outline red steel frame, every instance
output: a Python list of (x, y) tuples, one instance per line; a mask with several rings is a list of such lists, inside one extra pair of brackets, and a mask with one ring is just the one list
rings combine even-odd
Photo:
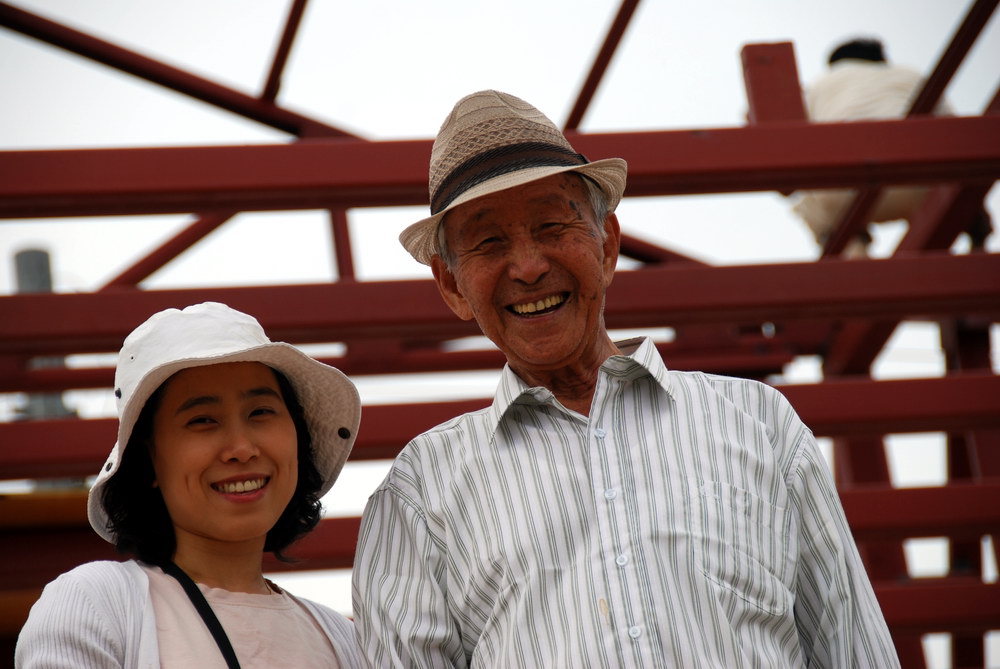
[[(765, 378), (800, 354), (823, 356), (826, 382), (781, 388), (816, 434), (834, 437), (836, 475), (842, 499), (905, 666), (924, 666), (918, 635), (930, 631), (952, 631), (954, 666), (983, 664), (983, 631), (1000, 628), (1000, 585), (982, 583), (979, 538), (1000, 528), (1000, 379), (990, 372), (988, 325), (1000, 319), (1000, 257), (979, 252), (953, 257), (946, 252), (1000, 173), (1000, 96), (977, 118), (926, 117), (996, 6), (997, 0), (976, 0), (905, 120), (813, 125), (806, 121), (792, 44), (750, 45), (742, 51), (750, 124), (740, 128), (601, 134), (579, 133), (580, 123), (639, 2), (623, 1), (564, 126), (574, 145), (591, 157), (623, 156), (631, 165), (627, 196), (852, 187), (860, 190), (817, 263), (713, 268), (669, 249), (625, 236), (622, 253), (643, 263), (642, 269), (619, 273), (607, 299), (609, 327), (673, 327), (677, 338), (658, 346), (673, 367)], [(477, 331), (452, 317), (430, 281), (357, 282), (354, 276), (347, 207), (424, 204), (430, 141), (370, 142), (276, 105), (282, 73), (307, 1), (293, 0), (262, 94), (251, 97), (0, 2), (0, 25), (289, 133), (300, 141), (283, 145), (0, 152), (0, 218), (197, 212), (197, 220), (93, 294), (0, 296), (0, 392), (47, 392), (111, 385), (111, 369), (31, 368), (32, 357), (116, 350), (128, 330), (157, 309), (214, 299), (255, 314), (273, 337), (298, 343), (345, 342), (346, 354), (327, 360), (351, 374), (425, 372), (496, 368), (504, 361), (496, 350), (448, 351), (442, 343)], [(338, 281), (322, 285), (144, 291), (137, 284), (242, 210), (329, 209)], [(12, 635), (41, 584), (85, 560), (112, 557), (109, 548), (87, 528), (81, 496), (1, 498), (0, 610), (0, 636)], [(114, 420), (62, 419), (0, 424), (0, 478), (79, 476), (96, 471), (114, 434)], [(937, 184), (891, 260), (845, 261), (835, 258), (862, 225), (881, 186), (904, 183)], [(945, 378), (874, 382), (868, 369), (900, 319), (939, 319), (949, 372)], [(476, 401), (367, 407), (354, 459), (392, 457), (411, 436), (451, 416), (489, 402)], [(936, 430), (949, 433), (949, 482), (944, 487), (901, 490), (890, 487), (882, 434)], [(359, 519), (328, 519), (297, 547), (298, 565), (269, 563), (269, 569), (350, 567)], [(941, 579), (909, 579), (900, 540), (928, 535), (951, 538), (951, 573)]]

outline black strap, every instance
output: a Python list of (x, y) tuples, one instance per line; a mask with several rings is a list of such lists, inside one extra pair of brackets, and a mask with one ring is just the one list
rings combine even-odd
[(240, 669), (240, 665), (232, 646), (221, 624), (202, 593), (193, 580), (181, 569), (171, 561), (161, 567), (163, 571), (178, 580), (208, 628), (224, 657), (229, 669)]

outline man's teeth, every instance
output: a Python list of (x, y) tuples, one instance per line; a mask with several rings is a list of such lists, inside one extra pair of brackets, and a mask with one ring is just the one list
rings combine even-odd
[(265, 478), (251, 480), (221, 483), (218, 483), (213, 486), (221, 492), (229, 494), (250, 492), (261, 488), (265, 483)]
[(535, 302), (514, 305), (513, 309), (515, 313), (522, 314), (532, 313), (543, 310), (562, 303), (564, 299), (562, 295), (554, 295)]

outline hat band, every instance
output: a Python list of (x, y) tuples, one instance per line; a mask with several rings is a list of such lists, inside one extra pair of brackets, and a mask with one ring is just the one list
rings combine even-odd
[(486, 181), (505, 174), (535, 167), (585, 165), (588, 161), (584, 156), (562, 146), (543, 142), (528, 142), (503, 146), (483, 152), (465, 161), (457, 167), (443, 180), (432, 197), (431, 206), (431, 214), (436, 214), (445, 209), (464, 192)]

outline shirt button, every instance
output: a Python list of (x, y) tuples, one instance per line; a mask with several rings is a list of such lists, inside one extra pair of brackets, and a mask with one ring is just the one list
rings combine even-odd
[(597, 428), (594, 432), (595, 436), (599, 439), (603, 439), (606, 436), (607, 432), (602, 428)]
[(633, 626), (628, 629), (628, 634), (632, 639), (636, 639), (641, 636), (642, 632), (639, 626)]
[(619, 492), (615, 489), (607, 489), (604, 491), (604, 495), (607, 500), (614, 500), (617, 496)]
[(624, 555), (619, 555), (616, 559), (615, 561), (618, 566), (625, 566), (628, 562), (628, 557)]

